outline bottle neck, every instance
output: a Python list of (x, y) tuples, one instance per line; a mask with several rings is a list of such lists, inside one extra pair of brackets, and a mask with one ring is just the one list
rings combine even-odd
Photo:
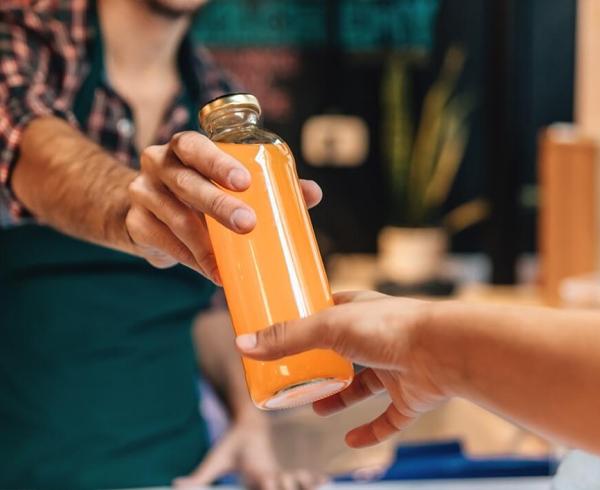
[(212, 113), (207, 119), (204, 128), (210, 138), (214, 139), (228, 132), (256, 128), (259, 121), (259, 114), (254, 110), (246, 108), (225, 108)]

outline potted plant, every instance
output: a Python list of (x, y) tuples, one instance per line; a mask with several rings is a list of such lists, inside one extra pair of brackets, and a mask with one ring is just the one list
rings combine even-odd
[(431, 87), (424, 98), (418, 125), (413, 122), (411, 102), (411, 69), (421, 58), (414, 54), (394, 54), (390, 56), (383, 85), (383, 147), (390, 206), (389, 224), (379, 234), (379, 260), (383, 276), (388, 281), (405, 285), (417, 285), (430, 282), (438, 277), (447, 250), (448, 236), (482, 218), (487, 209), (482, 201), (468, 203), (444, 216), (442, 210), (458, 171), (468, 140), (468, 119), (472, 104), (469, 95), (456, 93), (456, 86), (463, 69), (465, 57), (461, 49), (452, 46), (447, 52), (438, 78)]

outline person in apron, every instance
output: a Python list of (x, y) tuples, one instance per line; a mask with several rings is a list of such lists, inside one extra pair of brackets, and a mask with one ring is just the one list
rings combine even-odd
[[(73, 489), (116, 488), (169, 485), (173, 478), (191, 473), (209, 450), (206, 424), (198, 411), (197, 362), (189, 328), (198, 312), (209, 307), (216, 286), (196, 272), (180, 265), (160, 272), (141, 258), (82, 241), (30, 220), (0, 229), (0, 488), (48, 488)], [(51, 68), (64, 72), (65, 80), (85, 71), (80, 80), (71, 79), (66, 85), (78, 87), (70, 108), (61, 107), (65, 117), (106, 150), (115, 154), (125, 164), (136, 168), (138, 157), (131, 132), (132, 111), (111, 87), (104, 64), (102, 31), (95, 2), (62, 0), (29, 7), (0, 6), (0, 58), (5, 61), (0, 69), (0, 112), (20, 121), (31, 115), (19, 113), (21, 90), (30, 90), (43, 79), (54, 84)], [(198, 58), (187, 36), (179, 48), (178, 61), (183, 90), (169, 109), (158, 134), (158, 143), (166, 143), (174, 132), (197, 129), (194, 116), (199, 106), (230, 87), (206, 58)], [(235, 462), (244, 465), (236, 444), (259, 461), (251, 470), (273, 473), (277, 470), (261, 424), (254, 412), (250, 437), (231, 439), (211, 461), (224, 472)], [(7, 171), (1, 160), (11, 151), (10, 119), (5, 119), (0, 135), (0, 183), (7, 183)], [(30, 79), (23, 89), (11, 71), (10, 60), (16, 63), (39, 55), (46, 62), (28, 65)], [(0, 221), (9, 221), (8, 208), (19, 207), (5, 187), (0, 189)], [(86, 62), (74, 62), (69, 56), (84, 49)], [(44, 86), (37, 93), (42, 104), (51, 90)], [(84, 48), (68, 37), (86, 40)], [(2, 99), (3, 88), (13, 97), (9, 100)], [(249, 400), (236, 403), (247, 408)], [(60, 113), (57, 102), (52, 113)]]

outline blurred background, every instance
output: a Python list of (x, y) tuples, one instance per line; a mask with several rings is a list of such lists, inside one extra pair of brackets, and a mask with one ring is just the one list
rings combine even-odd
[[(391, 195), (396, 190), (389, 178), (402, 155), (409, 153), (421, 120), (424, 100), (437, 80), (449, 50), (456, 49), (464, 56), (464, 66), (456, 68), (458, 80), (450, 87), (468, 107), (463, 108), (466, 145), (456, 157), (460, 168), (439, 206), (439, 217), (477, 199), (487, 204), (489, 212), (450, 236), (450, 248), (454, 252), (482, 253), (493, 267), (485, 279), (514, 283), (517, 258), (536, 250), (537, 196), (536, 147), (537, 130), (554, 122), (572, 122), (574, 93), (576, 0), (555, 0), (550, 9), (543, 0), (510, 1), (507, 2), (465, 0), (221, 0), (207, 6), (198, 22), (197, 36), (209, 46), (221, 64), (235, 76), (244, 88), (257, 95), (264, 106), (265, 126), (277, 132), (289, 143), (296, 156), (300, 175), (318, 180), (325, 187), (326, 202), (312, 214), (324, 253), (376, 253), (378, 233), (385, 226), (402, 219), (402, 205)], [(343, 116), (342, 119), (320, 120), (328, 132), (319, 141), (309, 141), (311, 124), (316, 118)], [(400, 142), (389, 135), (389, 121), (399, 117)], [(390, 77), (401, 77), (396, 94), (389, 92)], [(354, 141), (354, 154), (343, 149), (346, 137)], [(432, 116), (442, 118), (447, 115), (443, 106)]]
[[(202, 10), (194, 32), (244, 89), (256, 95), (263, 105), (264, 125), (282, 136), (294, 150), (300, 175), (321, 183), (326, 200), (311, 213), (334, 290), (376, 288), (384, 292), (429, 297), (457, 297), (469, 301), (551, 305), (568, 307), (597, 306), (597, 221), (596, 144), (600, 108), (593, 88), (600, 83), (593, 56), (600, 19), (599, 5), (593, 0), (221, 0)], [(458, 441), (469, 456), (496, 458), (509, 455), (518, 459), (510, 471), (545, 475), (552, 470), (552, 459), (562, 450), (468, 403), (457, 401), (424, 418), (400, 438), (404, 442)], [(306, 464), (332, 471), (375, 471), (392, 460), (395, 440), (386, 446), (357, 453), (343, 449), (343, 430), (387, 405), (386, 400), (376, 400), (333, 421), (318, 421), (307, 410), (276, 415), (276, 437), (290, 465)]]

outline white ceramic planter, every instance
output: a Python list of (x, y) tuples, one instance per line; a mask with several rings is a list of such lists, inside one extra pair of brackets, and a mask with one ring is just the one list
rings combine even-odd
[(378, 240), (379, 256), (379, 265), (382, 277), (403, 284), (418, 284), (434, 279), (439, 276), (447, 249), (448, 241), (446, 233), (440, 228), (416, 228), (386, 227), (380, 232)]

